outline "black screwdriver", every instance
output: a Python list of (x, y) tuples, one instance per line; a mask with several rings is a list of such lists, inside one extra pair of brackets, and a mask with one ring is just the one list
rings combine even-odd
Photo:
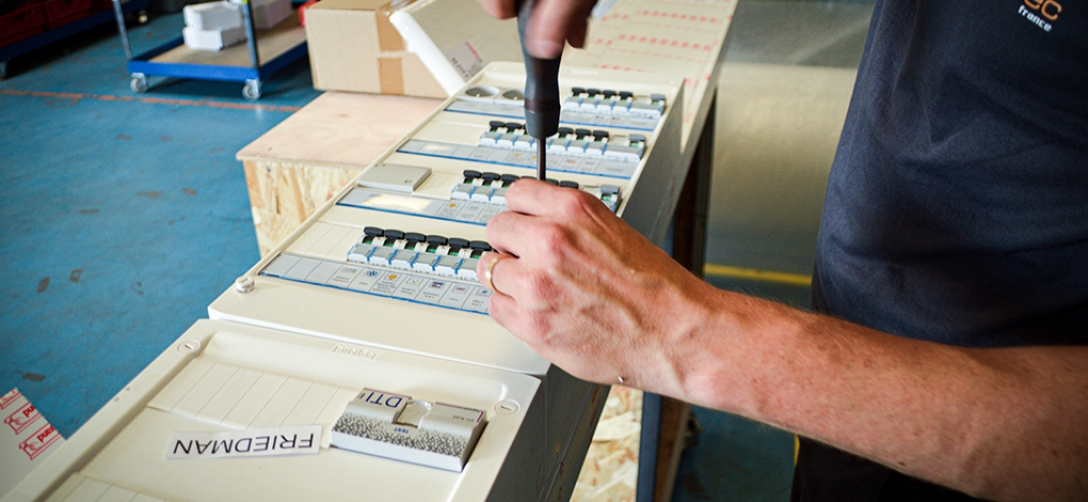
[(543, 59), (532, 56), (526, 48), (525, 39), (528, 23), (536, 2), (535, 0), (519, 0), (518, 5), (518, 30), (526, 69), (525, 102), (526, 131), (538, 144), (538, 161), (537, 178), (543, 182), (546, 178), (546, 159), (547, 139), (558, 132), (561, 106), (558, 83), (558, 77), (561, 54), (552, 59)]

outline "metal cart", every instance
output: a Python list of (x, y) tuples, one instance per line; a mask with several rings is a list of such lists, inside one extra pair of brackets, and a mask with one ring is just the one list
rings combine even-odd
[(117, 11), (122, 18), (125, 14), (144, 11), (148, 8), (150, 0), (133, 0), (120, 4), (114, 0), (114, 11), (106, 10), (94, 13), (89, 16), (45, 32), (0, 48), (0, 79), (6, 78), (8, 62), (16, 57), (103, 24), (109, 23), (115, 16)]
[(261, 80), (307, 54), (307, 46), (304, 31), (300, 24), (296, 13), (272, 29), (261, 32), (259, 38), (254, 28), (251, 4), (249, 0), (242, 0), (244, 26), (247, 36), (247, 44), (229, 47), (219, 51), (194, 50), (185, 46), (181, 36), (142, 54), (133, 57), (121, 11), (120, 0), (113, 0), (122, 42), (131, 78), (130, 88), (135, 92), (142, 93), (149, 89), (149, 76), (158, 76), (210, 80), (244, 82), (242, 93), (247, 100), (258, 100), (261, 94)]

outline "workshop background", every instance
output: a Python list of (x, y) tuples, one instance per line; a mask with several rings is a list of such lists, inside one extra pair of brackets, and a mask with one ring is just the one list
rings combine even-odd
[[(11, 60), (0, 89), (0, 312), (0, 391), (18, 387), (67, 438), (196, 319), (206, 317), (206, 306), (259, 258), (243, 170), (233, 154), (319, 95), (313, 88), (305, 57), (264, 81), (260, 102), (242, 100), (239, 83), (168, 79), (156, 81), (152, 91), (135, 100), (116, 27), (106, 25)], [(807, 309), (816, 234), (828, 171), (841, 129), (872, 10), (869, 2), (766, 1), (740, 0), (729, 32), (726, 59), (720, 82), (706, 276), (715, 286), (771, 298)], [(704, 430), (683, 455), (673, 500), (787, 501), (795, 446), (792, 435), (727, 414), (695, 407), (694, 414)], [(177, 0), (153, 3), (150, 22), (130, 28), (131, 44), (137, 53), (175, 37), (183, 25)]]

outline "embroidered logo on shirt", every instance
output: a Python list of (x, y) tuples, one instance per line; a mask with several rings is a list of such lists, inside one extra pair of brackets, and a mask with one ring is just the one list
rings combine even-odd
[(1051, 23), (1057, 20), (1062, 10), (1061, 4), (1054, 0), (1024, 0), (1024, 4), (1019, 7), (1018, 12), (1029, 21), (1046, 31), (1050, 32), (1053, 27)]

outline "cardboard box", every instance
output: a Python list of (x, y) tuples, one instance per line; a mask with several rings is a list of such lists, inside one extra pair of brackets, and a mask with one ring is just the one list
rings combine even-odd
[(251, 3), (254, 28), (258, 30), (270, 29), (281, 23), (290, 16), (292, 11), (291, 0), (255, 0)]
[(184, 6), (183, 13), (186, 26), (198, 30), (226, 30), (243, 27), (243, 16), (238, 5), (225, 1), (217, 1)]
[(448, 97), (443, 88), (416, 55), (406, 51), (404, 41), (387, 19), (392, 10), (386, 0), (322, 0), (306, 10), (306, 34), (314, 85), (315, 89), (406, 95), (441, 98)]
[(220, 50), (245, 40), (246, 36), (245, 29), (241, 27), (233, 28), (225, 30), (202, 30), (186, 26), (183, 30), (183, 38), (186, 46), (192, 49), (203, 50)]

